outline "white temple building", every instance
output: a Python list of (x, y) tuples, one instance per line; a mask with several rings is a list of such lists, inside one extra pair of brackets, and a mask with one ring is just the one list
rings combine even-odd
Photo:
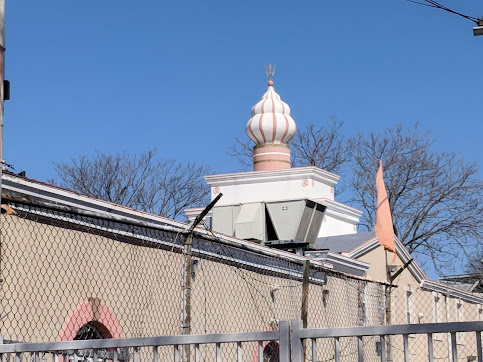
[[(214, 231), (265, 245), (298, 253), (316, 256), (335, 264), (335, 269), (363, 276), (370, 265), (344, 255), (319, 248), (316, 241), (333, 236), (356, 234), (361, 211), (335, 201), (333, 192), (340, 176), (312, 166), (292, 168), (291, 163), (289, 141), (295, 136), (296, 124), (290, 113), (290, 108), (275, 91), (273, 82), (270, 78), (267, 90), (260, 101), (253, 106), (251, 116), (246, 125), (247, 136), (255, 143), (253, 150), (253, 171), (205, 176), (206, 181), (210, 187), (212, 200), (221, 192), (223, 196), (208, 215), (206, 221)], [(201, 212), (200, 208), (186, 210), (187, 217), (191, 221)]]
[[(205, 219), (213, 231), (275, 248), (293, 252), (323, 262), (334, 270), (366, 277), (373, 280), (385, 281), (399, 270), (397, 284), (439, 292), (443, 290), (460, 298), (474, 301), (474, 295), (429, 279), (399, 239), (395, 237), (396, 257), (388, 256), (373, 232), (357, 233), (357, 226), (363, 211), (335, 201), (334, 190), (340, 177), (317, 167), (291, 167), (289, 142), (295, 135), (296, 125), (290, 113), (290, 108), (275, 91), (273, 82), (270, 78), (267, 91), (253, 107), (246, 128), (247, 135), (255, 144), (253, 148), (253, 171), (205, 176), (206, 181), (210, 187), (212, 200), (221, 192), (222, 197)], [(184, 210), (190, 222), (201, 212), (200, 208)]]
[[(253, 106), (250, 118), (246, 126), (246, 133), (255, 144), (253, 148), (253, 171), (237, 173), (204, 176), (211, 190), (212, 199), (222, 192), (223, 196), (214, 208), (210, 217), (213, 230), (229, 235), (266, 244), (305, 244), (314, 244), (317, 238), (356, 233), (356, 227), (362, 212), (349, 206), (334, 201), (334, 189), (340, 177), (316, 167), (303, 167), (291, 168), (290, 148), (288, 143), (296, 133), (296, 124), (290, 114), (290, 108), (275, 91), (273, 81), (269, 80), (268, 89), (260, 101)], [(198, 213), (199, 209), (191, 209), (186, 212), (190, 220)]]

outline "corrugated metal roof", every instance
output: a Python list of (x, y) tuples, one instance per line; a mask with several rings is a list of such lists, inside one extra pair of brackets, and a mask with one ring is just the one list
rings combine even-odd
[(365, 243), (366, 242), (375, 238), (375, 232), (365, 232), (363, 233), (359, 233), (342, 235), (325, 237), (317, 238), (315, 242), (316, 248), (321, 249), (327, 249), (333, 252), (339, 253), (344, 252), (348, 252)]

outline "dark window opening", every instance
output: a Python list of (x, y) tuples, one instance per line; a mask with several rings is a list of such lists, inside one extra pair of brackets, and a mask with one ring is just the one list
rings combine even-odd
[[(113, 337), (107, 328), (101, 323), (97, 321), (90, 321), (83, 325), (77, 332), (73, 340), (108, 339)], [(92, 362), (100, 362), (108, 360), (113, 360), (114, 354), (112, 349), (100, 349), (96, 351), (98, 356), (97, 361), (94, 360), (93, 349), (87, 349), (85, 350), (78, 350), (76, 353), (77, 357), (77, 361)], [(131, 357), (127, 348), (121, 348), (117, 350), (117, 360), (121, 362), (125, 362), (129, 361)], [(74, 359), (71, 355), (68, 360), (70, 361), (74, 361)]]
[(266, 345), (263, 350), (263, 361), (266, 362), (279, 362), (279, 345), (276, 341), (272, 341)]
[(108, 329), (101, 323), (96, 321), (90, 321), (85, 324), (78, 330), (74, 339), (75, 340), (101, 339), (105, 339), (112, 338), (112, 336)]

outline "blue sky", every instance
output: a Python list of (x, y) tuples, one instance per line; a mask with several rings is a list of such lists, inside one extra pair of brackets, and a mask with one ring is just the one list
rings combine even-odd
[[(266, 90), (265, 63), (276, 63), (275, 89), (291, 107), (293, 117), (301, 129), (310, 122), (322, 124), (334, 115), (345, 122), (344, 131), (348, 137), (360, 131), (380, 131), (400, 123), (411, 127), (418, 120), (421, 129), (430, 131), (436, 140), (435, 150), (458, 152), (482, 165), (483, 103), (483, 36), (473, 37), (472, 22), (449, 13), (400, 0), (235, 1), (73, 0), (6, 0), (6, 78), (11, 81), (11, 100), (5, 103), (3, 155), (6, 162), (14, 166), (16, 172), (25, 171), (29, 177), (44, 180), (56, 177), (52, 162), (63, 162), (82, 154), (92, 155), (96, 149), (107, 154), (122, 151), (141, 153), (155, 147), (163, 158), (210, 165), (217, 174), (240, 171), (238, 161), (226, 153), (236, 137), (246, 139), (244, 129), (252, 107)], [(446, 6), (475, 17), (483, 17), (483, 0), (441, 0)]]
[[(28, 176), (42, 180), (55, 177), (53, 161), (61, 162), (82, 154), (123, 151), (139, 153), (155, 147), (162, 157), (211, 165), (216, 173), (239, 171), (240, 165), (226, 152), (236, 136), (245, 140), (244, 128), (252, 107), (266, 90), (265, 63), (276, 63), (275, 89), (292, 108), (292, 115), (300, 128), (310, 122), (323, 123), (335, 116), (344, 121), (346, 135), (352, 135), (359, 131), (380, 131), (400, 123), (410, 125), (417, 121), (436, 138), (435, 149), (458, 152), (482, 164), (483, 78), (483, 37), (472, 36), (472, 22), (442, 11), (413, 4), (404, 0), (226, 1), (82, 0), (6, 0), (6, 77), (12, 84), (12, 99), (5, 104), (4, 159), (18, 171), (26, 170)], [(483, 0), (446, 0), (443, 4), (472, 16), (483, 17)]]

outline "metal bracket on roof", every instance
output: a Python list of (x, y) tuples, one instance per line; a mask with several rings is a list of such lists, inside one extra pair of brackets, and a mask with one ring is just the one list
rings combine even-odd
[(415, 260), (411, 258), (411, 259), (402, 266), (395, 274), (391, 276), (389, 280), (391, 284), (404, 270), (405, 269)]

